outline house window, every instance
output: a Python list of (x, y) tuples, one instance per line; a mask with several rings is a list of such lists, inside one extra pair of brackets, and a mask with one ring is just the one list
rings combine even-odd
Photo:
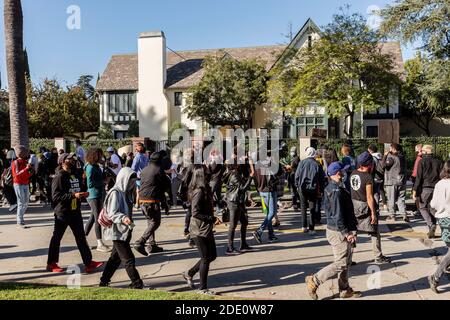
[(326, 129), (325, 126), (325, 122), (324, 117), (302, 117), (304, 118), (300, 118), (297, 120), (298, 136), (301, 137), (310, 137), (312, 134), (313, 129)]
[(378, 126), (367, 126), (366, 130), (366, 134), (367, 138), (377, 138), (378, 136)]
[(136, 114), (136, 93), (134, 92), (132, 93), (109, 93), (107, 101), (109, 113), (132, 114)]
[(310, 34), (308, 37), (308, 48), (312, 48), (312, 37)]
[(182, 106), (183, 99), (182, 92), (175, 92), (174, 97), (174, 105), (177, 106)]
[(115, 131), (114, 133), (115, 139), (125, 139), (127, 136), (127, 132), (125, 131)]

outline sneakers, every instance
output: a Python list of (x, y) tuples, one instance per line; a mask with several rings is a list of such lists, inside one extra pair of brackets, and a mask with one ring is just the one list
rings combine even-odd
[(196, 246), (195, 242), (193, 241), (195, 240), (189, 239), (188, 244), (190, 248), (195, 248)]
[(29, 229), (29, 225), (28, 227), (25, 223), (20, 223), (22, 224), (17, 224), (17, 228), (22, 229)]
[(193, 277), (189, 276), (187, 272), (183, 272), (182, 275), (182, 276), (186, 282), (189, 288), (193, 289), (194, 291), (196, 288), (196, 287), (193, 281)]
[(57, 263), (55, 263), (47, 265), (46, 270), (53, 273), (62, 273), (66, 271), (60, 267), (59, 267)]
[(427, 235), (428, 239), (434, 239), (435, 237), (436, 229), (436, 225), (433, 225), (429, 227), (429, 231)]
[(395, 221), (396, 220), (396, 216), (393, 214), (392, 214), (388, 216), (387, 220), (391, 221)]
[(137, 252), (146, 257), (148, 257), (149, 254), (147, 252), (144, 244), (138, 242), (134, 244), (133, 247)]
[(154, 254), (163, 252), (164, 250), (163, 248), (158, 246), (158, 245), (155, 244), (151, 246), (151, 248), (150, 253)]
[(214, 292), (207, 289), (203, 289), (205, 290), (200, 290), (199, 289), (198, 294), (202, 295), (213, 296), (217, 295)]
[(13, 204), (15, 205), (12, 205), (9, 207), (9, 211), (10, 213), (14, 212), (17, 208), (17, 204)]
[(275, 243), (279, 241), (279, 239), (277, 237), (273, 236), (269, 238), (268, 242), (271, 243)]
[(91, 263), (89, 265), (85, 266), (85, 272), (89, 274), (90, 273), (92, 273), (96, 271), (96, 269), (100, 268), (105, 263), (101, 262), (91, 261)]
[(277, 228), (281, 226), (281, 223), (280, 222), (276, 222), (271, 225), (276, 228)]
[(252, 251), (253, 249), (253, 248), (246, 244), (242, 246), (241, 246), (239, 250), (241, 252), (246, 253), (244, 252)]
[(373, 261), (376, 263), (379, 264), (388, 264), (392, 262), (390, 258), (385, 256), (381, 256), (377, 258)]
[(241, 255), (242, 253), (233, 248), (232, 249), (228, 248), (226, 251), (226, 255), (230, 256), (234, 256)]
[(351, 288), (346, 289), (348, 290), (342, 291), (340, 293), (340, 298), (343, 299), (356, 298), (360, 298), (362, 295), (362, 293), (358, 291), (355, 291)]
[(434, 293), (439, 294), (439, 291), (437, 290), (438, 282), (435, 278), (434, 276), (429, 276), (428, 278), (428, 282), (430, 286), (430, 288)]
[(97, 246), (96, 250), (100, 252), (107, 253), (112, 251), (112, 249), (108, 246), (104, 245), (100, 245), (98, 246)]
[(99, 287), (101, 288), (105, 288), (110, 286), (110, 284), (109, 283), (101, 282), (100, 281)]
[(256, 231), (253, 234), (254, 239), (255, 239), (258, 244), (262, 244), (262, 241), (260, 232)]
[(317, 293), (318, 287), (315, 283), (313, 279), (313, 276), (307, 276), (306, 279), (306, 284), (308, 292), (308, 293), (313, 300), (318, 300), (318, 296)]

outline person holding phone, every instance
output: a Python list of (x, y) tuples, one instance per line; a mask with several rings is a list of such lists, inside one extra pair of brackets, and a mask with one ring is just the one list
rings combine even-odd
[(222, 222), (218, 217), (214, 216), (213, 196), (208, 182), (206, 178), (205, 169), (203, 165), (196, 165), (193, 170), (192, 177), (189, 187), (189, 201), (191, 205), (192, 216), (190, 226), (190, 235), (195, 243), (201, 258), (191, 269), (182, 274), (188, 285), (192, 289), (196, 288), (193, 281), (193, 277), (200, 271), (200, 283), (199, 294), (214, 295), (212, 291), (208, 290), (207, 281), (208, 274), (211, 262), (215, 261), (217, 257), (217, 252), (213, 229), (215, 225), (220, 225)]
[(76, 175), (77, 165), (77, 159), (74, 153), (69, 154), (63, 153), (58, 159), (59, 170), (52, 182), (52, 198), (55, 216), (55, 225), (48, 252), (47, 271), (57, 273), (61, 273), (65, 271), (58, 266), (61, 241), (68, 226), (73, 233), (84, 264), (86, 273), (92, 273), (104, 263), (92, 261), (92, 254), (87, 242), (84, 230), (81, 209), (81, 200), (89, 197), (89, 192), (81, 192), (81, 179)]

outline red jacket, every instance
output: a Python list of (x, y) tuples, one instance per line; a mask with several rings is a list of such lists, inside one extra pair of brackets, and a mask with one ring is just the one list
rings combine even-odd
[(30, 181), (30, 178), (32, 175), (27, 168), (28, 163), (27, 161), (22, 159), (18, 159), (18, 160), (13, 161), (11, 169), (13, 177), (13, 182), (14, 184), (23, 185), (28, 185)]
[(417, 158), (416, 158), (413, 170), (412, 177), (415, 178), (417, 177), (418, 172), (418, 168), (422, 159), (422, 156), (417, 156)]

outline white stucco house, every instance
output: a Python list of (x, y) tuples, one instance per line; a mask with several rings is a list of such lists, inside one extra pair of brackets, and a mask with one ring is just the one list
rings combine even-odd
[[(102, 123), (111, 123), (116, 138), (121, 138), (127, 135), (129, 121), (139, 120), (140, 136), (156, 140), (167, 140), (169, 129), (173, 123), (180, 122), (187, 126), (192, 131), (203, 125), (201, 121), (188, 119), (184, 111), (188, 89), (199, 81), (203, 75), (202, 62), (206, 56), (217, 53), (220, 49), (182, 51), (174, 52), (167, 49), (165, 34), (161, 31), (141, 33), (138, 40), (138, 54), (114, 55), (98, 81), (96, 89), (99, 94), (101, 103), (100, 118)], [(343, 137), (344, 120), (328, 119), (323, 108), (317, 107), (313, 112), (297, 119), (291, 119), (273, 111), (269, 105), (257, 107), (253, 120), (253, 128), (262, 128), (271, 120), (283, 128), (284, 138), (296, 138), (310, 135), (313, 128), (326, 129), (330, 137)], [(255, 58), (265, 62), (268, 71), (278, 63), (288, 63), (282, 56), (290, 50), (312, 45), (313, 41), (320, 37), (321, 31), (310, 18), (304, 25), (289, 45), (279, 45), (241, 48), (229, 48), (221, 49), (235, 59), (248, 59)], [(389, 104), (377, 112), (364, 115), (364, 128), (365, 136), (374, 137), (378, 136), (378, 119), (396, 119), (400, 117), (398, 88), (393, 88), (389, 98)], [(404, 68), (400, 44), (395, 41), (379, 44), (384, 52), (392, 55), (397, 73), (404, 74)]]

